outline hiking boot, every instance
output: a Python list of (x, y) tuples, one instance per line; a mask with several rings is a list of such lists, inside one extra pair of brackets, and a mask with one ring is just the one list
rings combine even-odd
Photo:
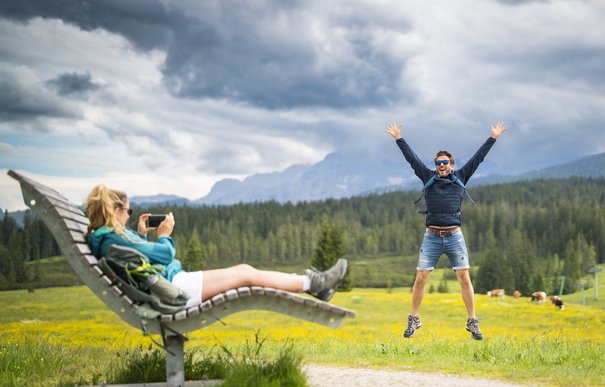
[(422, 324), (418, 316), (414, 316), (410, 315), (408, 317), (408, 325), (405, 331), (404, 332), (404, 337), (406, 338), (410, 338), (415, 335), (416, 330), (420, 328)]
[(467, 321), (466, 326), (466, 330), (470, 332), (473, 339), (478, 340), (482, 340), (483, 336), (478, 326), (479, 322), (477, 318), (469, 318)]
[(335, 293), (337, 287), (341, 284), (346, 272), (348, 265), (347, 260), (340, 258), (335, 265), (326, 271), (320, 272), (314, 269), (306, 269), (305, 274), (309, 276), (311, 282), (310, 289), (306, 292), (321, 300), (327, 302), (332, 298)]

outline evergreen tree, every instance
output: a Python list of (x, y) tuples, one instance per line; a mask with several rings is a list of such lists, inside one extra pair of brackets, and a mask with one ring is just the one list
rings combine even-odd
[(514, 290), (514, 281), (512, 269), (508, 264), (506, 256), (499, 247), (491, 250), (487, 253), (485, 258), (482, 262), (477, 273), (477, 277), (475, 286), (478, 293), (485, 293), (490, 290), (497, 288), (504, 288), (508, 292), (512, 293)]
[(9, 239), (12, 234), (17, 228), (17, 223), (13, 218), (9, 216), (8, 211), (5, 211), (2, 221), (0, 223), (0, 245), (4, 246), (8, 246)]
[(0, 274), (2, 278), (5, 283), (14, 283), (16, 278), (12, 255), (8, 249), (4, 246), (0, 246)]
[(188, 243), (186, 256), (184, 260), (189, 271), (194, 271), (203, 270), (205, 267), (202, 257), (202, 248), (200, 240), (199, 235), (196, 228), (194, 228)]
[(330, 224), (325, 220), (321, 223), (320, 233), (314, 251), (313, 258), (311, 262), (311, 266), (320, 271), (324, 271), (334, 265), (337, 259), (334, 254)]
[(23, 245), (23, 234), (22, 230), (15, 229), (11, 235), (9, 239), (8, 247), (10, 254), (14, 271), (14, 277), (16, 282), (21, 284), (27, 282), (27, 276), (25, 268), (25, 261), (24, 256), (22, 251)]
[[(338, 227), (330, 224), (327, 220), (324, 220), (321, 226), (320, 233), (314, 252), (314, 256), (310, 265), (320, 271), (325, 271), (334, 265), (338, 259), (344, 256), (345, 250), (342, 233)], [(351, 290), (351, 272), (349, 267), (342, 283), (338, 289), (343, 291), (347, 291)]]
[(449, 292), (449, 288), (447, 282), (447, 274), (445, 271), (444, 274), (438, 286), (437, 291), (439, 293), (447, 293)]
[(531, 290), (527, 291), (528, 292), (521, 291), (522, 294), (527, 295), (532, 293), (535, 291), (545, 291), (548, 293), (553, 293), (555, 292), (551, 289), (547, 289), (546, 284), (544, 280), (544, 276), (540, 272), (536, 272), (532, 277), (530, 287)]
[(563, 293), (567, 294), (575, 292), (578, 285), (580, 281), (582, 276), (581, 269), (582, 258), (579, 251), (576, 248), (574, 241), (570, 241), (567, 245), (563, 267), (563, 274), (565, 277), (565, 283)]

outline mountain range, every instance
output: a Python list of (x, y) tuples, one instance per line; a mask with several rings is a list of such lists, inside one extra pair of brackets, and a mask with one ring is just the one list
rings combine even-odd
[[(161, 205), (184, 205), (188, 206), (219, 205), (269, 201), (273, 200), (281, 203), (320, 200), (331, 198), (340, 198), (399, 190), (421, 189), (421, 183), (413, 173), (405, 160), (395, 163), (386, 157), (381, 158), (363, 159), (348, 157), (339, 153), (331, 153), (318, 163), (310, 165), (293, 165), (280, 172), (257, 174), (248, 177), (241, 181), (234, 179), (225, 179), (217, 182), (206, 196), (195, 200), (191, 200), (173, 195), (136, 196), (129, 198), (132, 204), (142, 207)], [(574, 176), (605, 177), (605, 170), (600, 167), (605, 161), (605, 152), (584, 157), (572, 162), (514, 175), (493, 175), (478, 176), (470, 181), (470, 186), (475, 186), (535, 179), (564, 178)]]

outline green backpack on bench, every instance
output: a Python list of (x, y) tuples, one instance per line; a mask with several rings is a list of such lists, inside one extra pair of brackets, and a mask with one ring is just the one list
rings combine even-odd
[(161, 314), (171, 314), (183, 309), (189, 297), (187, 293), (172, 284), (161, 275), (161, 267), (151, 265), (147, 257), (135, 249), (117, 245), (112, 245), (109, 249), (107, 255), (99, 260), (98, 264), (101, 270), (111, 279), (112, 283), (125, 293), (131, 300), (139, 305), (137, 312), (141, 318), (152, 319), (157, 317)]

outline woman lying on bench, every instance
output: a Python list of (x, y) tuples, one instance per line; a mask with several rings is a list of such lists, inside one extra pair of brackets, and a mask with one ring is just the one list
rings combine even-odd
[(347, 260), (341, 259), (331, 268), (323, 273), (312, 269), (307, 269), (304, 275), (289, 274), (280, 272), (260, 270), (246, 264), (241, 264), (227, 268), (190, 272), (183, 271), (179, 260), (175, 259), (176, 251), (174, 240), (171, 236), (175, 223), (174, 216), (170, 212), (157, 228), (158, 242), (148, 241), (146, 236), (149, 231), (156, 228), (147, 225), (150, 214), (144, 214), (139, 217), (137, 232), (125, 226), (132, 212), (126, 193), (99, 184), (91, 190), (86, 203), (87, 213), (90, 222), (86, 237), (93, 254), (99, 259), (107, 254), (110, 246), (115, 244), (136, 249), (149, 258), (151, 264), (164, 266), (163, 276), (174, 285), (191, 295), (185, 308), (193, 307), (214, 296), (227, 290), (245, 286), (263, 286), (293, 292), (306, 292), (323, 301), (330, 301), (337, 287), (342, 281), (347, 268)]

